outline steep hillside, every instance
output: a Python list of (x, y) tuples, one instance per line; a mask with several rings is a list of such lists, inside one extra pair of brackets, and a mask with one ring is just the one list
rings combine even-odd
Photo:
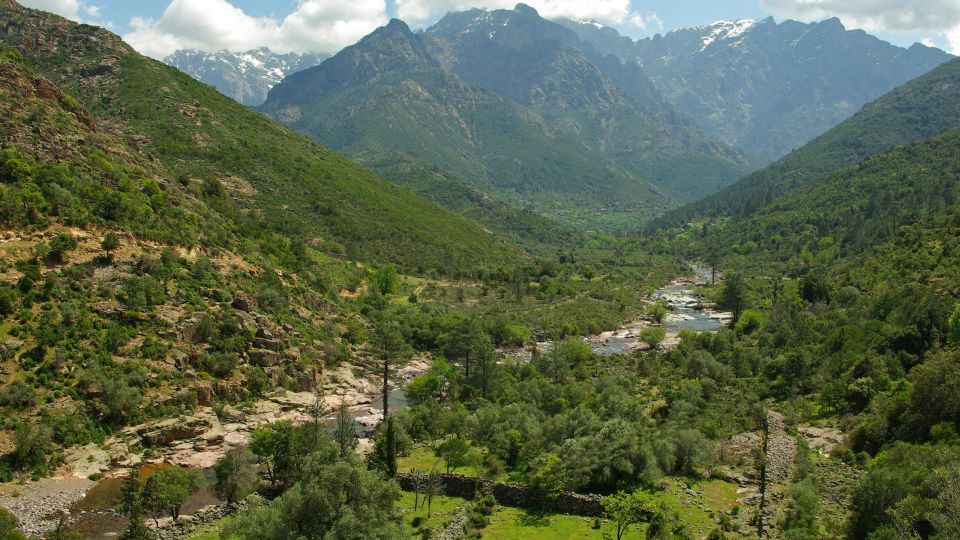
[[(396, 160), (419, 160), (515, 206), (529, 206), (570, 223), (589, 226), (620, 227), (680, 202), (714, 191), (745, 171), (741, 154), (712, 141), (670, 109), (637, 67), (598, 55), (571, 32), (540, 18), (533, 10), (522, 5), (512, 11), (473, 11), (450, 15), (424, 34), (413, 34), (405, 24), (395, 20), (319, 66), (287, 78), (273, 90), (261, 110), (368, 165)], [(592, 58), (573, 45), (582, 46)]]
[(778, 24), (770, 18), (763, 20), (720, 21), (702, 27), (679, 30), (631, 43), (609, 28), (585, 23), (563, 22), (599, 49), (641, 64), (658, 88), (678, 110), (695, 120), (701, 129), (725, 143), (741, 148), (765, 162), (774, 160), (797, 148), (855, 113), (861, 106), (909, 80), (925, 73), (951, 58), (946, 52), (917, 44), (907, 49), (894, 46), (858, 30), (848, 32), (837, 19), (808, 24), (788, 20)]
[(593, 209), (601, 205), (613, 205), (616, 210), (652, 213), (654, 209), (667, 203), (667, 198), (641, 179), (617, 167), (570, 137), (551, 129), (535, 112), (470, 85), (442, 67), (427, 49), (426, 37), (413, 34), (405, 24), (395, 20), (317, 67), (291, 76), (273, 89), (262, 110), (365, 164), (375, 164), (389, 157), (418, 160), (467, 180), (480, 189), (488, 190), (514, 204), (531, 204), (547, 214), (569, 207)]
[(165, 167), (170, 181), (218, 181), (239, 187), (238, 226), (263, 226), (303, 242), (312, 242), (331, 252), (347, 253), (354, 259), (400, 263), (415, 270), (465, 268), (504, 261), (516, 255), (516, 250), (472, 223), (387, 182), (325, 148), (216, 92), (175, 69), (137, 54), (113, 34), (93, 27), (78, 25), (39, 11), (23, 9), (13, 3), (5, 3), (0, 12), (4, 42), (23, 51), (26, 61), (87, 104), (97, 121), (125, 135), (130, 144), (145, 156), (152, 156)]
[[(925, 280), (932, 284), (948, 277), (949, 290), (960, 286), (960, 274), (955, 266), (939, 259), (943, 257), (953, 258), (957, 248), (955, 230), (960, 194), (960, 130), (954, 129), (936, 137), (902, 146), (811, 182), (777, 199), (754, 212), (718, 228), (719, 236), (712, 244), (730, 247), (730, 252), (748, 256), (752, 253), (769, 255), (775, 260), (795, 266), (820, 263), (829, 264), (838, 259), (857, 261), (849, 265), (852, 274), (864, 285), (874, 286), (876, 280), (884, 278), (883, 272), (869, 272), (858, 266), (865, 256), (877, 264), (899, 264), (915, 256)], [(886, 251), (879, 260), (877, 249), (889, 242), (900, 244), (903, 252), (895, 255)], [(927, 252), (930, 248), (939, 253), (929, 260), (916, 254), (916, 250)]]
[(739, 152), (718, 144), (702, 134), (692, 123), (674, 112), (637, 65), (599, 54), (568, 29), (540, 17), (535, 10), (522, 4), (513, 10), (478, 10), (449, 14), (427, 31), (441, 51), (435, 56), (470, 84), (488, 90), (534, 111), (555, 128), (572, 136), (625, 169), (644, 176), (660, 189), (682, 201), (695, 199), (716, 191), (745, 169), (746, 162)]
[(324, 54), (274, 53), (270, 49), (263, 47), (245, 52), (234, 52), (225, 50), (212, 53), (198, 50), (180, 50), (165, 58), (164, 62), (177, 68), (200, 81), (215, 87), (224, 94), (243, 104), (250, 106), (257, 106), (263, 103), (270, 89), (287, 76), (320, 63), (329, 56)]
[(659, 219), (653, 226), (676, 226), (700, 217), (727, 216), (751, 212), (777, 197), (822, 176), (888, 150), (892, 147), (935, 135), (949, 129), (960, 127), (960, 60), (953, 60), (910, 82), (869, 104), (854, 116), (803, 147), (764, 169), (748, 176), (715, 195), (672, 212)]

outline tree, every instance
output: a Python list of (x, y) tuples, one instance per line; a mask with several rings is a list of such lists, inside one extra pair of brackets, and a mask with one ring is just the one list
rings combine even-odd
[(22, 422), (14, 432), (14, 449), (12, 456), (14, 465), (21, 471), (45, 465), (46, 460), (52, 449), (52, 440), (53, 434), (49, 425), (30, 422)]
[(412, 354), (412, 350), (406, 342), (401, 332), (397, 321), (386, 320), (381, 313), (373, 338), (373, 347), (376, 355), (380, 357), (383, 365), (382, 374), (382, 406), (384, 421), (389, 416), (389, 380), (392, 366), (408, 358)]
[(179, 518), (181, 506), (186, 499), (201, 486), (202, 479), (198, 471), (177, 466), (170, 466), (158, 470), (149, 477), (143, 489), (144, 506), (151, 514), (155, 522), (158, 522), (158, 518), (166, 512), (175, 521)]
[(118, 235), (113, 232), (108, 232), (104, 237), (101, 243), (101, 248), (109, 254), (113, 254), (111, 253), (120, 247), (120, 241)]
[(459, 437), (452, 437), (437, 446), (434, 450), (435, 455), (445, 461), (446, 465), (446, 471), (448, 474), (452, 471), (467, 464), (470, 447), (466, 441)]
[(0, 507), (0, 540), (27, 540), (27, 536), (23, 532), (18, 529), (18, 521), (16, 517), (4, 508)]
[(557, 454), (551, 453), (542, 455), (533, 463), (533, 471), (529, 478), (530, 484), (538, 488), (546, 494), (550, 499), (554, 499), (562, 493), (568, 490), (573, 483), (569, 473), (565, 468), (562, 460)]
[(736, 323), (746, 306), (746, 288), (744, 279), (739, 273), (733, 273), (726, 277), (720, 301), (720, 308), (731, 311), (733, 315), (733, 322)]
[(791, 487), (791, 497), (785, 518), (781, 528), (786, 539), (793, 540), (813, 540), (820, 537), (820, 529), (818, 521), (818, 516), (820, 509), (819, 498), (810, 480), (805, 480)]
[(236, 516), (222, 531), (222, 537), (246, 540), (347, 539), (368, 539), (388, 540), (408, 538), (396, 514), (395, 503), (400, 495), (399, 486), (393, 481), (385, 480), (380, 474), (365, 467), (354, 457), (332, 461), (314, 456), (305, 463), (303, 479), (290, 489), (272, 501), (269, 506), (260, 507)]
[(349, 415), (349, 411), (344, 401), (341, 401), (338, 411), (334, 433), (334, 439), (339, 449), (340, 456), (345, 457), (356, 449), (358, 442), (358, 437), (356, 431), (356, 423)]
[(948, 320), (948, 328), (947, 333), (949, 342), (954, 345), (960, 345), (960, 304), (957, 304), (954, 309)]
[(386, 456), (385, 465), (387, 476), (391, 478), (395, 477), (397, 472), (397, 437), (394, 419), (391, 417), (386, 420), (385, 448)]
[(470, 379), (471, 367), (492, 349), (492, 343), (480, 324), (473, 318), (465, 318), (445, 337), (443, 345), (443, 353), (446, 358), (455, 362), (459, 361), (463, 367), (465, 376)]
[(144, 523), (144, 499), (143, 494), (144, 488), (139, 469), (134, 468), (123, 482), (121, 490), (120, 512), (128, 518), (127, 527), (119, 537), (123, 540), (142, 540), (149, 539), (153, 536)]
[(257, 463), (256, 458), (250, 450), (241, 447), (231, 449), (218, 462), (215, 467), (216, 482), (214, 487), (216, 494), (232, 506), (255, 490), (258, 479), (256, 468)]
[(78, 244), (77, 240), (71, 236), (63, 234), (58, 234), (48, 243), (49, 251), (48, 256), (50, 260), (59, 263), (63, 262), (65, 254), (75, 249)]
[(623, 536), (631, 525), (641, 522), (651, 514), (652, 500), (646, 492), (638, 490), (631, 493), (620, 491), (603, 499), (602, 504), (605, 516), (616, 524), (617, 540), (621, 540)]
[(293, 443), (296, 430), (290, 421), (279, 421), (267, 425), (250, 433), (252, 440), (249, 447), (252, 452), (257, 455), (265, 466), (267, 478), (275, 488), (283, 489), (290, 483), (288, 476), (293, 468), (293, 463), (296, 458), (294, 454)]
[(368, 282), (372, 289), (380, 293), (385, 296), (395, 292), (399, 283), (399, 278), (397, 268), (393, 265), (387, 265), (373, 272), (369, 275)]
[(656, 350), (666, 337), (666, 331), (660, 327), (648, 327), (641, 330), (640, 336), (640, 340), (647, 344), (652, 349)]

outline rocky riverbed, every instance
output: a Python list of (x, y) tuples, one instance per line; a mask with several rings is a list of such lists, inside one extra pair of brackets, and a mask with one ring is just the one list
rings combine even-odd
[(6, 508), (18, 518), (21, 529), (29, 536), (41, 537), (55, 529), (62, 515), (68, 515), (70, 508), (86, 494), (87, 490), (94, 485), (94, 481), (68, 476), (56, 476), (22, 485), (11, 483), (0, 485), (0, 507)]
[[(147, 463), (169, 463), (186, 467), (205, 469), (212, 467), (231, 448), (249, 444), (252, 431), (267, 424), (283, 420), (301, 423), (310, 420), (319, 395), (328, 414), (324, 420), (333, 421), (342, 402), (346, 406), (351, 417), (358, 423), (361, 436), (372, 431), (382, 420), (382, 412), (379, 407), (381, 390), (374, 373), (359, 374), (347, 365), (326, 374), (325, 380), (319, 393), (278, 390), (251, 404), (243, 406), (198, 407), (191, 414), (129, 427), (111, 437), (102, 445), (91, 444), (66, 450), (65, 463), (52, 477), (35, 482), (0, 484), (0, 505), (17, 516), (21, 528), (29, 535), (42, 536), (56, 528), (61, 515), (68, 515), (72, 508), (71, 523), (78, 520), (78, 505), (93, 487), (126, 475), (129, 469)], [(396, 372), (390, 399), (390, 407), (396, 411), (406, 406), (400, 385), (426, 371), (429, 366), (427, 359), (417, 358)], [(107, 509), (98, 507), (92, 512), (88, 510), (84, 518), (97, 517)], [(360, 449), (368, 447), (370, 442), (362, 439)], [(98, 482), (88, 479), (94, 475), (104, 477)]]

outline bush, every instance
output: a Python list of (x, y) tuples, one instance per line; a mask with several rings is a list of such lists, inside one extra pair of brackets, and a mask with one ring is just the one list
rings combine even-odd
[(78, 244), (77, 240), (71, 236), (63, 234), (58, 234), (48, 244), (49, 251), (47, 256), (49, 260), (56, 262), (63, 262), (65, 255), (76, 248)]
[(36, 402), (36, 390), (30, 385), (21, 379), (17, 379), (4, 387), (0, 393), (0, 405), (21, 409), (33, 406)]
[(112, 252), (120, 247), (120, 242), (119, 238), (114, 232), (110, 232), (106, 234), (101, 243), (101, 248), (108, 252)]

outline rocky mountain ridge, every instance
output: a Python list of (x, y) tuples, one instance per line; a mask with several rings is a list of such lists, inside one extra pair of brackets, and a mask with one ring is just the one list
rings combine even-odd
[(162, 60), (168, 64), (177, 68), (198, 80), (215, 87), (224, 94), (247, 106), (257, 106), (263, 103), (270, 89), (287, 76), (320, 63), (330, 56), (325, 54), (301, 53), (292, 52), (283, 54), (275, 53), (268, 48), (263, 47), (242, 52), (237, 52), (225, 50), (209, 52), (192, 49), (179, 50)]
[(847, 30), (837, 18), (809, 24), (789, 20), (778, 23), (772, 18), (760, 20), (727, 20), (695, 28), (677, 30), (635, 42), (618, 34), (614, 29), (581, 22), (560, 21), (598, 49), (640, 64), (668, 100), (706, 132), (767, 162), (781, 157), (857, 112), (864, 104), (952, 58), (943, 51), (918, 44), (906, 49), (892, 45), (859, 30)]

